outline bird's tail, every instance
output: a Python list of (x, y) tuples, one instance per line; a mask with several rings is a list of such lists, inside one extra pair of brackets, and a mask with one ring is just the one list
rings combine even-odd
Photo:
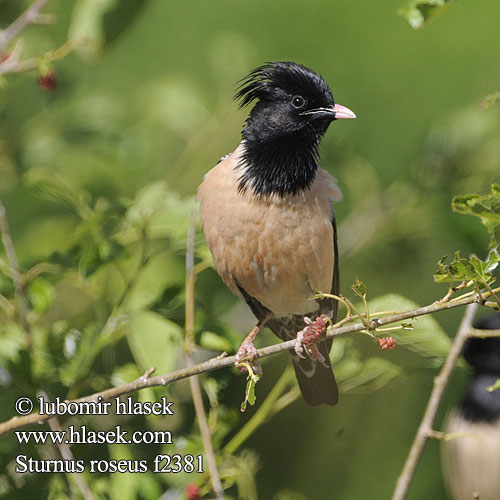
[[(332, 343), (331, 339), (318, 343), (318, 349), (325, 359), (324, 363), (307, 358), (303, 359), (298, 356), (292, 350), (291, 354), (297, 380), (304, 400), (311, 406), (317, 406), (321, 404), (335, 405), (338, 401), (338, 390), (334, 375), (330, 363), (329, 353)], [(290, 318), (274, 318), (268, 321), (266, 325), (279, 337), (284, 341), (295, 339), (298, 331), (304, 328), (305, 324), (302, 316), (294, 316)]]

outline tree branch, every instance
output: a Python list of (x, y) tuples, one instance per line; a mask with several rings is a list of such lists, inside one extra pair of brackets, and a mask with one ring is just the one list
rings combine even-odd
[[(103, 401), (148, 387), (165, 386), (173, 382), (207, 372), (226, 367), (233, 366), (235, 361), (235, 356), (227, 356), (223, 354), (199, 364), (174, 371), (165, 375), (150, 377), (153, 370), (148, 370), (145, 375), (134, 381), (124, 385), (108, 389), (88, 396), (73, 400), (73, 402), (96, 402), (99, 396)], [(476, 293), (456, 298), (446, 302), (437, 301), (430, 305), (415, 309), (372, 319), (369, 323), (369, 328), (374, 329), (384, 325), (393, 323), (424, 315), (477, 303), (488, 305), (485, 299), (490, 296), (490, 292), (485, 292), (480, 295)], [(0, 435), (7, 433), (25, 426), (47, 420), (50, 416), (35, 413), (22, 417), (14, 417), (0, 424)], [(295, 348), (296, 340), (291, 340), (272, 345), (258, 350), (259, 357), (265, 357)], [(338, 328), (330, 327), (327, 332), (324, 339), (361, 331), (367, 328), (363, 323), (356, 323)], [(499, 294), (500, 287), (492, 291)]]
[(12, 240), (5, 207), (0, 199), (0, 229), (1, 239), (6, 252), (7, 258), (9, 265), (11, 276), (15, 289), (19, 304), (19, 313), (23, 327), (28, 336), (28, 346), (31, 347), (31, 329), (28, 317), (29, 308), (24, 279), (20, 271), (19, 264), (14, 246)]
[(39, 56), (30, 58), (22, 61), (20, 59), (22, 51), (24, 47), (22, 40), (18, 40), (14, 48), (9, 56), (4, 62), (0, 63), (0, 76), (11, 73), (20, 73), (25, 72), (39, 68), (43, 59), (43, 63), (50, 63), (62, 59), (72, 52), (80, 42), (75, 39), (70, 39), (61, 46), (53, 50), (47, 52)]
[(40, 16), (41, 10), (48, 4), (50, 0), (35, 0), (31, 6), (27, 10), (5, 29), (0, 32), (0, 50), (4, 48), (8, 43), (30, 24), (36, 24)]
[(404, 500), (407, 496), (415, 472), (428, 440), (433, 436), (433, 431), (432, 427), (443, 395), (457, 361), (462, 351), (464, 343), (469, 336), (472, 328), (473, 321), (478, 305), (477, 303), (471, 303), (467, 307), (449, 353), (444, 364), (441, 369), (439, 374), (434, 380), (433, 389), (430, 396), (422, 419), (418, 429), (408, 456), (395, 488), (392, 500)]

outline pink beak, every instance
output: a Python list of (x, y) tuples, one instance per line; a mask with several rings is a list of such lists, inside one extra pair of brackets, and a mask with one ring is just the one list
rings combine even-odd
[(348, 108), (344, 106), (339, 104), (335, 104), (334, 107), (335, 115), (335, 119), (352, 119), (356, 118), (356, 116), (354, 112)]

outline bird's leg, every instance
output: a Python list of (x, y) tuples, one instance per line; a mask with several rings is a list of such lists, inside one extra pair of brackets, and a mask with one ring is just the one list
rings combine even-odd
[(250, 361), (255, 372), (260, 376), (263, 370), (257, 360), (258, 354), (253, 342), (260, 331), (271, 318), (273, 313), (268, 312), (249, 333), (240, 346), (235, 357), (235, 367), (241, 372), (246, 371), (246, 367), (240, 364), (244, 361)]
[(306, 358), (303, 354), (304, 350), (312, 360), (318, 361), (325, 366), (325, 358), (320, 352), (316, 344), (323, 336), (331, 319), (326, 314), (322, 314), (313, 321), (308, 317), (303, 317), (306, 324), (304, 328), (297, 333), (297, 337), (294, 349), (297, 355), (302, 358)]

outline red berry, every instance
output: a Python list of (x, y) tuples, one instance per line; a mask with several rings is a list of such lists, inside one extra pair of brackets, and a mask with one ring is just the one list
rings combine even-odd
[(41, 89), (48, 92), (53, 91), (57, 89), (58, 84), (56, 76), (54, 72), (49, 72), (44, 75), (39, 77), (38, 83)]
[(200, 491), (198, 486), (192, 483), (190, 483), (186, 488), (185, 493), (188, 500), (201, 500)]
[(385, 351), (394, 349), (396, 346), (396, 340), (392, 337), (381, 337), (383, 338), (378, 338), (377, 341), (381, 349)]

